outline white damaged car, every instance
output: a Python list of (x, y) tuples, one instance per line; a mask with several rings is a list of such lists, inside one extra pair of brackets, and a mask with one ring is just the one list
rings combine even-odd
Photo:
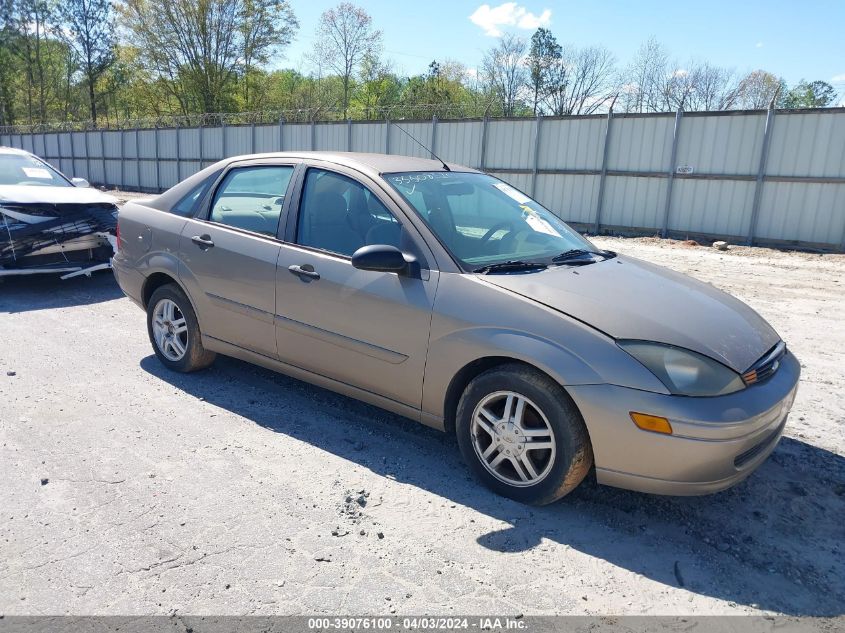
[(46, 273), (61, 273), (63, 278), (90, 273), (95, 270), (109, 268), (114, 249), (117, 224), (117, 199), (90, 187), (86, 180), (78, 178), (70, 179), (31, 153), (19, 149), (0, 147), (0, 276)]

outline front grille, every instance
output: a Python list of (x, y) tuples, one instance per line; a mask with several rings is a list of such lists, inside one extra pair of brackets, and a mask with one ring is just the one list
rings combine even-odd
[(750, 448), (735, 457), (734, 462), (736, 468), (740, 468), (744, 466), (769, 447), (784, 429), (786, 422), (786, 416), (777, 428), (766, 436), (765, 438)]
[(786, 352), (786, 347), (785, 342), (781, 341), (756, 362), (747, 370), (742, 375), (742, 379), (747, 386), (761, 382), (769, 378), (776, 372), (779, 367), (780, 363)]

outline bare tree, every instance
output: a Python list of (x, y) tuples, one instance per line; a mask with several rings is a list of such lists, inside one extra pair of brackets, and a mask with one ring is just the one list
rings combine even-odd
[(96, 85), (98, 80), (115, 60), (114, 47), (114, 25), (111, 0), (65, 0), (59, 5), (59, 13), (66, 27), (66, 37), (80, 62), (87, 86), (90, 116), (92, 121), (96, 123), (97, 117), (97, 106)]
[(731, 70), (692, 60), (685, 65), (670, 61), (668, 51), (652, 37), (641, 46), (633, 61), (626, 68), (620, 78), (622, 103), (627, 112), (660, 112), (681, 110), (721, 110), (736, 106), (737, 88), (733, 71)]
[(321, 64), (341, 77), (343, 89), (342, 105), (345, 119), (348, 115), (352, 80), (364, 60), (369, 57), (378, 56), (381, 48), (382, 31), (372, 29), (372, 19), (365, 10), (350, 3), (344, 1), (335, 8), (325, 11), (321, 16), (317, 31), (317, 40), (315, 54)]
[(693, 72), (696, 89), (691, 98), (688, 109), (708, 111), (717, 110), (726, 110), (735, 107), (738, 98), (737, 87), (737, 82), (734, 71), (731, 69), (715, 66), (705, 62), (695, 66)]
[(561, 57), (552, 68), (552, 75), (549, 85), (547, 100), (551, 110), (555, 115), (590, 114), (602, 108), (617, 90), (615, 82), (615, 58), (608, 49), (601, 47), (588, 47), (580, 49), (565, 46)]
[(626, 112), (650, 112), (662, 110), (664, 101), (665, 80), (668, 73), (669, 61), (669, 55), (662, 45), (653, 37), (641, 45), (636, 55), (632, 61), (626, 68), (620, 78), (622, 100), (622, 104)]
[(503, 116), (512, 116), (516, 113), (516, 109), (519, 101), (519, 92), (526, 84), (527, 70), (523, 59), (526, 49), (526, 42), (522, 39), (511, 34), (505, 34), (494, 47), (485, 54), (482, 63), (482, 72), (484, 76), (484, 81), (496, 96), (500, 103)]
[(764, 70), (755, 70), (744, 77), (740, 82), (737, 88), (737, 105), (742, 108), (753, 109), (765, 109), (776, 96), (784, 96), (786, 86), (784, 80)]

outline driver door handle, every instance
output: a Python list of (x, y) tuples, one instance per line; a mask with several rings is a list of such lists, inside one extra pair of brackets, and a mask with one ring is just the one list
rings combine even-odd
[(203, 236), (196, 235), (191, 238), (192, 242), (199, 246), (201, 250), (206, 250), (214, 246), (214, 243), (208, 234), (201, 235)]
[(292, 265), (287, 268), (292, 273), (296, 275), (310, 279), (319, 280), (320, 278), (320, 274), (314, 270), (313, 266), (306, 264), (301, 266), (299, 265)]

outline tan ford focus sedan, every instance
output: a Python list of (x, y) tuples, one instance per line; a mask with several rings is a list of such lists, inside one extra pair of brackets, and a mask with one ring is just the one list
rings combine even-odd
[(642, 261), (599, 249), (527, 195), (491, 175), (434, 160), (387, 155), (308, 152), (241, 156), (216, 163), (156, 197), (128, 202), (119, 214), (119, 248), (112, 264), (122, 290), (147, 312), (149, 337), (160, 361), (171, 370), (187, 372), (206, 368), (218, 353), (239, 358), (357, 398), (456, 435), (462, 454), (477, 477), (496, 492), (527, 503), (547, 504), (574, 490), (593, 466), (599, 483), (653, 493), (680, 495), (716, 492), (741, 481), (765, 460), (780, 439), (799, 379), (799, 364), (773, 329), (747, 305), (709, 285)]

